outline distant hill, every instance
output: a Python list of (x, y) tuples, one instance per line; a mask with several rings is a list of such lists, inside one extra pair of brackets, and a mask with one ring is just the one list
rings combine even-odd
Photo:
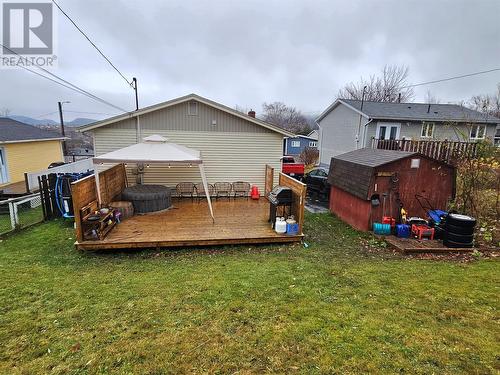
[(53, 120), (49, 119), (35, 119), (30, 117), (19, 115), (10, 115), (9, 117), (15, 120), (26, 124), (38, 126), (43, 125), (51, 125), (53, 126), (59, 124)]
[[(13, 119), (30, 125), (39, 126), (59, 126), (59, 122), (49, 119), (35, 119), (27, 116), (17, 115), (8, 116)], [(65, 122), (65, 126), (70, 127), (74, 127), (86, 125), (93, 122), (98, 120), (87, 118), (77, 118), (73, 120)]]
[(65, 125), (73, 127), (86, 125), (94, 122), (98, 121), (98, 120), (87, 118), (77, 118), (69, 122), (65, 123)]

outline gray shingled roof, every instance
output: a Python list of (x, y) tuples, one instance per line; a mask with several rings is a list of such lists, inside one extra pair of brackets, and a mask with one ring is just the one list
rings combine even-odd
[[(371, 118), (376, 119), (406, 120), (429, 121), (445, 121), (466, 122), (470, 121), (488, 123), (496, 123), (500, 124), (500, 119), (454, 104), (431, 104), (429, 109), (429, 104), (421, 103), (396, 103), (376, 102), (364, 101), (362, 112)], [(339, 100), (359, 110), (361, 109), (361, 100), (341, 99)]]
[(384, 165), (417, 154), (416, 152), (407, 152), (403, 151), (387, 150), (367, 148), (363, 148), (335, 156), (332, 160), (336, 159), (351, 162), (360, 165), (371, 167), (376, 167)]
[(31, 140), (58, 139), (61, 139), (62, 137), (56, 133), (38, 128), (6, 117), (0, 117), (0, 143), (3, 142), (26, 141)]
[(331, 159), (328, 180), (330, 184), (350, 193), (364, 200), (368, 199), (372, 179), (375, 168), (398, 160), (408, 158), (418, 153), (408, 152), (365, 148), (338, 155)]

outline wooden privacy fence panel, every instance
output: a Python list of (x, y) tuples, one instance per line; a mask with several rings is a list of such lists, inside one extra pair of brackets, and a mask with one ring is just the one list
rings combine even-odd
[(119, 196), (127, 184), (126, 177), (126, 172), (124, 164), (120, 164), (99, 173), (99, 179), (102, 203), (104, 205), (108, 204), (114, 200)]
[[(83, 241), (83, 234), (81, 224), (81, 219), (80, 210), (92, 202), (97, 200), (97, 194), (94, 175), (92, 175), (74, 182), (71, 186), (73, 206), (75, 219), (76, 233), (77, 241)], [(108, 204), (121, 194), (121, 193), (126, 186), (126, 174), (124, 164), (120, 164), (99, 173), (100, 188), (102, 200), (102, 204)]]
[(265, 196), (267, 196), (272, 189), (273, 188), (274, 174), (274, 168), (269, 165), (266, 164), (265, 179)]
[(406, 139), (396, 140), (383, 140), (372, 138), (372, 148), (390, 150), (395, 150), (411, 152), (417, 152), (436, 160), (452, 164), (456, 163), (457, 160), (464, 157), (473, 158), (477, 156), (477, 143), (473, 142), (469, 142), (430, 140), (410, 140)]
[(295, 179), (282, 173), (279, 173), (279, 185), (288, 187), (292, 190), (293, 196), (292, 213), (296, 220), (299, 225), (299, 234), (303, 234), (304, 209), (306, 198), (306, 190), (307, 186)]

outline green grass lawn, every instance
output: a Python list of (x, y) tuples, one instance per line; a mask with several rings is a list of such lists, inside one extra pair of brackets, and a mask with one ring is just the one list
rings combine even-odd
[(6, 238), (0, 245), (0, 374), (80, 374), (109, 373), (130, 374), (197, 373), (401, 373), (418, 374), (497, 373), (500, 368), (500, 334), (498, 320), (500, 268), (495, 259), (478, 259), (470, 262), (426, 260), (402, 257), (385, 250), (370, 251), (362, 244), (368, 237), (352, 230), (330, 215), (307, 215), (306, 229), (308, 248), (299, 245), (247, 246), (210, 249), (171, 250), (97, 254), (75, 252), (72, 226), (58, 221), (39, 225)]
[[(19, 227), (26, 227), (38, 223), (44, 219), (43, 211), (41, 206), (35, 208), (31, 208), (21, 207), (18, 213), (19, 223)], [(0, 234), (4, 234), (11, 231), (12, 229), (11, 219), (9, 213), (2, 213), (0, 216)]]

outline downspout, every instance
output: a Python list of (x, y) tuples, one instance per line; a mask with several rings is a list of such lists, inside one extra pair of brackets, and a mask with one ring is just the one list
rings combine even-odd
[[(136, 143), (140, 143), (142, 139), (142, 131), (140, 123), (139, 115), (137, 113), (136, 118)], [(137, 168), (139, 183), (142, 185), (144, 181), (144, 165), (142, 162), (141, 164), (137, 164)]]
[(362, 143), (364, 149), (366, 146), (366, 139), (367, 127), (373, 120), (374, 119), (369, 119), (364, 125), (363, 136)]
[(356, 149), (359, 149), (360, 134), (361, 130), (362, 114), (364, 103), (364, 99), (367, 87), (366, 84), (363, 88), (361, 104), (360, 109), (359, 121), (357, 134), (356, 137)]
[(320, 166), (322, 162), (322, 141), (323, 135), (322, 128), (316, 120), (315, 122), (318, 127), (319, 134), (318, 139), (319, 161)]

